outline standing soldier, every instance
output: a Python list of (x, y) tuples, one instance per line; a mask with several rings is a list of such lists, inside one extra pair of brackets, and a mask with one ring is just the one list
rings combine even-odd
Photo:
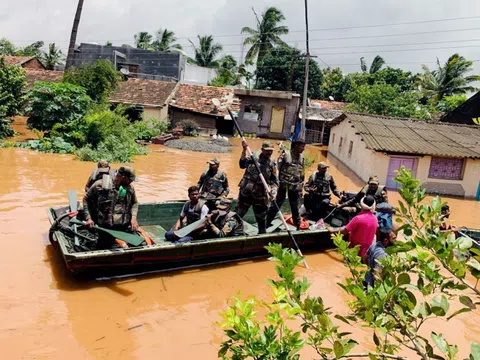
[[(305, 179), (304, 162), (304, 158), (303, 153), (305, 149), (305, 142), (300, 140), (296, 140), (292, 142), (290, 151), (284, 153), (278, 161), (279, 177), (279, 187), (276, 201), (280, 209), (282, 207), (288, 193), (288, 197), (292, 214), (293, 222), (298, 230), (300, 225), (299, 203), (302, 193), (303, 184)], [(278, 210), (273, 202), (269, 207), (267, 219), (267, 226), (269, 226), (276, 215)]]
[(253, 209), (260, 234), (266, 233), (266, 221), (268, 210), (268, 204), (269, 196), (273, 201), (276, 196), (278, 185), (275, 162), (271, 159), (274, 149), (273, 143), (267, 141), (262, 144), (261, 152), (253, 154), (259, 165), (261, 171), (266, 181), (270, 188), (270, 194), (268, 194), (261, 180), (258, 172), (255, 166), (254, 161), (250, 156), (246, 157), (246, 152), (248, 145), (246, 142), (242, 142), (243, 149), (239, 163), (240, 169), (245, 169), (245, 173), (239, 184), (240, 189), (237, 207), (237, 213), (242, 219), (252, 205)]
[(100, 160), (97, 165), (97, 168), (94, 169), (91, 174), (87, 181), (85, 188), (85, 192), (87, 192), (92, 185), (98, 180), (102, 179), (103, 175), (107, 175), (111, 176), (112, 180), (115, 176), (115, 169), (111, 168), (109, 162), (106, 160)]
[(338, 190), (332, 175), (327, 173), (328, 165), (324, 162), (319, 162), (317, 169), (318, 171), (311, 175), (304, 188), (307, 193), (304, 198), (304, 204), (306, 209), (310, 214), (310, 218), (315, 221), (325, 216), (331, 200), (330, 190), (336, 197), (340, 198), (340, 193)]
[(206, 201), (207, 207), (212, 211), (216, 210), (216, 202), (222, 198), (226, 198), (230, 192), (229, 187), (227, 176), (224, 171), (219, 169), (220, 162), (215, 158), (214, 158), (207, 162), (209, 164), (209, 168), (204, 171), (199, 180), (197, 185), (200, 190), (200, 198)]

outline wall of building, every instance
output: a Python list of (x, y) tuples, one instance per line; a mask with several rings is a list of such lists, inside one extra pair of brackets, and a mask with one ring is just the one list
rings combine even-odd
[(37, 58), (34, 58), (23, 64), (22, 63), (22, 68), (38, 70), (45, 70), (45, 68)]
[(217, 133), (216, 124), (217, 118), (213, 116), (204, 115), (199, 113), (195, 113), (190, 111), (182, 111), (181, 109), (170, 107), (169, 118), (171, 122), (174, 126), (184, 120), (192, 120), (196, 122), (200, 126), (202, 134), (206, 134), (208, 135)]
[(197, 65), (186, 63), (185, 65), (185, 69), (182, 75), (181, 83), (196, 85), (206, 85), (213, 79), (217, 76), (217, 72), (215, 69), (197, 66)]
[[(239, 114), (239, 125), (245, 133), (254, 133), (260, 136), (283, 139), (290, 137), (292, 129), (296, 121), (297, 114), (299, 103), (299, 98), (295, 97), (291, 99), (283, 99), (260, 97), (238, 95), (241, 101), (241, 108)], [(283, 131), (281, 134), (277, 133), (270, 133), (270, 126), (272, 110), (274, 106), (281, 107), (285, 107), (285, 117)], [(263, 105), (261, 121), (252, 121), (244, 119), (245, 109), (245, 105), (252, 105), (254, 104)]]
[(162, 121), (168, 121), (168, 107), (166, 106), (162, 108), (154, 108), (144, 107), (143, 112), (143, 119), (146, 120), (154, 119)]

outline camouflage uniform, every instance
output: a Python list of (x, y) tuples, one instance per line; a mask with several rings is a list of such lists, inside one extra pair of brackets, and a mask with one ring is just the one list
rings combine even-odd
[[(305, 186), (305, 190), (307, 193), (304, 201), (305, 207), (310, 213), (311, 220), (316, 220), (325, 216), (331, 201), (330, 191), (332, 191), (334, 195), (340, 198), (340, 194), (334, 180), (333, 176), (327, 172), (322, 175), (318, 171), (311, 175)], [(326, 164), (321, 163), (323, 166), (327, 167)]]
[[(259, 233), (266, 233), (266, 219), (268, 211), (268, 196), (255, 166), (252, 158), (248, 156), (240, 159), (239, 164), (241, 169), (245, 169), (245, 173), (239, 184), (240, 189), (236, 212), (242, 219), (245, 215), (252, 205), (258, 227)], [(252, 154), (257, 160), (262, 173), (273, 194), (277, 191), (278, 185), (276, 164), (272, 159), (261, 156), (261, 153)], [(268, 143), (264, 143), (261, 149), (272, 149), (267, 147)]]
[(370, 190), (369, 185), (364, 186), (360, 192), (354, 197), (344, 203), (342, 207), (347, 211), (358, 212), (361, 210), (360, 201), (364, 196), (370, 195), (374, 197), (376, 204), (380, 203), (385, 202), (385, 195), (387, 194), (387, 190), (384, 185), (379, 185), (378, 176), (370, 176), (368, 183), (376, 183), (378, 186), (376, 190)]
[[(281, 208), (288, 193), (288, 197), (292, 214), (293, 221), (296, 226), (299, 226), (300, 222), (299, 208), (300, 204), (299, 203), (302, 193), (302, 189), (305, 176), (304, 167), (304, 157), (302, 153), (297, 156), (291, 151), (284, 154), (283, 157), (278, 160), (279, 178), (280, 183), (276, 200), (278, 207)], [(267, 218), (267, 227), (276, 216), (278, 210), (276, 206), (272, 203), (269, 208)]]
[(111, 176), (112, 180), (115, 177), (116, 171), (115, 169), (111, 168), (107, 160), (100, 160), (98, 163), (97, 168), (94, 169), (91, 174), (87, 181), (85, 188), (85, 192), (87, 192), (92, 185), (97, 181), (101, 179), (105, 174)]
[[(219, 169), (214, 174), (211, 169), (206, 169), (200, 178), (197, 185), (200, 190), (200, 197), (206, 201), (207, 205), (211, 211), (216, 210), (215, 204), (217, 200), (222, 197), (227, 197), (229, 193), (229, 188), (228, 179), (226, 175), (223, 171)], [(218, 160), (215, 158), (211, 160), (210, 159), (209, 163), (214, 164), (219, 164)]]
[(221, 237), (239, 236), (244, 234), (243, 227), (243, 221), (237, 213), (230, 211), (231, 201), (229, 200), (221, 200), (216, 203), (216, 206), (219, 210), (218, 214), (213, 215), (210, 221), (208, 219), (205, 225), (206, 235), (207, 238), (216, 237), (220, 238)]

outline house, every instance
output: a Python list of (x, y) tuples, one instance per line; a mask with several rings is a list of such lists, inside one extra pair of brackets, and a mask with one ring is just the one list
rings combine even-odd
[(472, 125), (480, 125), (480, 91), (474, 95), (455, 109), (441, 117), (440, 122)]
[(325, 100), (309, 99), (310, 106), (322, 108), (322, 109), (333, 110), (345, 111), (347, 106), (349, 105), (348, 103), (335, 101)]
[[(321, 145), (328, 144), (329, 140), (331, 125), (333, 120), (340, 116), (344, 112), (337, 110), (332, 110), (318, 107), (314, 106), (307, 106), (306, 111), (307, 115), (306, 120), (306, 130), (305, 139), (306, 143), (311, 144), (319, 144)], [(303, 120), (303, 111), (301, 107), (299, 114), (299, 118)]]
[(238, 120), (240, 126), (245, 133), (257, 134), (256, 136), (280, 139), (286, 139), (290, 137), (293, 132), (298, 114), (300, 95), (291, 92), (281, 91), (251, 90), (235, 89), (234, 94), (240, 99), (241, 105)]
[(58, 71), (42, 70), (32, 70), (27, 68), (25, 73), (26, 79), (26, 90), (30, 90), (36, 82), (61, 82), (63, 78), (63, 72)]
[[(174, 126), (184, 120), (192, 120), (199, 124), (202, 135), (207, 135), (220, 133), (229, 135), (233, 135), (234, 131), (234, 124), (228, 114), (227, 110), (219, 108), (213, 104), (212, 100), (216, 99), (220, 100), (228, 95), (232, 95), (234, 90), (220, 87), (180, 84), (179, 88), (170, 104), (170, 121)], [(236, 99), (230, 107), (232, 111), (238, 111), (240, 107)]]
[(344, 113), (333, 121), (334, 125), (331, 130), (328, 152), (366, 181), (370, 175), (378, 175), (381, 182), (386, 184), (388, 189), (398, 189), (398, 184), (392, 180), (396, 176), (395, 171), (403, 167), (412, 170), (413, 174), (426, 189), (428, 193), (466, 197), (475, 197), (479, 186), (480, 176), (480, 127), (432, 122), (415, 119), (408, 119), (353, 113)]
[(6, 65), (14, 65), (27, 69), (45, 70), (46, 69), (44, 65), (34, 56), (33, 57), (19, 56), (4, 56), (5, 61)]
[(132, 105), (143, 112), (143, 120), (155, 119), (163, 121), (168, 121), (168, 105), (177, 90), (179, 83), (153, 80), (149, 80), (129, 78), (127, 81), (120, 82), (117, 89), (109, 96), (109, 101), (114, 104), (119, 104)]

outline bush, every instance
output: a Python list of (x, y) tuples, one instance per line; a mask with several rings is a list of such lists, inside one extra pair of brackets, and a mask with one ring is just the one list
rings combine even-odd
[(28, 120), (28, 125), (32, 128), (40, 130), (51, 130), (56, 123), (65, 124), (72, 122), (77, 122), (82, 119), (91, 105), (91, 101), (84, 88), (69, 84), (57, 83), (37, 82), (33, 89), (28, 92), (28, 104), (26, 111), (31, 116)]
[(98, 60), (92, 64), (75, 67), (65, 72), (63, 80), (65, 83), (69, 83), (74, 85), (81, 86), (86, 89), (86, 92), (89, 97), (96, 102), (101, 102), (107, 99), (109, 95), (118, 85), (120, 77), (119, 73), (115, 70), (110, 61), (106, 60)]
[(90, 144), (74, 152), (79, 160), (86, 161), (98, 161), (101, 159), (105, 159), (111, 162), (127, 162), (131, 161), (132, 156), (139, 155), (143, 155), (147, 154), (147, 150), (134, 142), (133, 139), (124, 134), (120, 138), (113, 135), (108, 136), (104, 141), (100, 143), (97, 149), (93, 149)]
[(179, 121), (179, 125), (183, 127), (183, 135), (188, 136), (198, 136), (198, 132), (200, 128), (200, 127), (195, 121), (191, 120), (184, 120), (180, 122)]
[(74, 146), (67, 142), (61, 137), (55, 137), (53, 138), (41, 138), (37, 140), (30, 140), (25, 143), (19, 143), (18, 147), (26, 148), (42, 152), (48, 153), (71, 154), (74, 150)]
[(26, 84), (24, 72), (22, 68), (15, 66), (7, 66), (2, 56), (0, 56), (0, 118), (13, 116), (18, 114), (18, 112), (23, 103), (24, 99), (23, 91)]
[(143, 140), (150, 141), (153, 137), (161, 135), (166, 133), (168, 129), (168, 122), (156, 120), (157, 119), (152, 119), (148, 120), (142, 120), (134, 123), (131, 127), (131, 131), (136, 140)]
[(2, 118), (1, 115), (1, 108), (0, 110), (0, 139), (1, 139), (15, 135), (14, 134), (14, 132), (11, 126), (10, 127), (11, 120)]

